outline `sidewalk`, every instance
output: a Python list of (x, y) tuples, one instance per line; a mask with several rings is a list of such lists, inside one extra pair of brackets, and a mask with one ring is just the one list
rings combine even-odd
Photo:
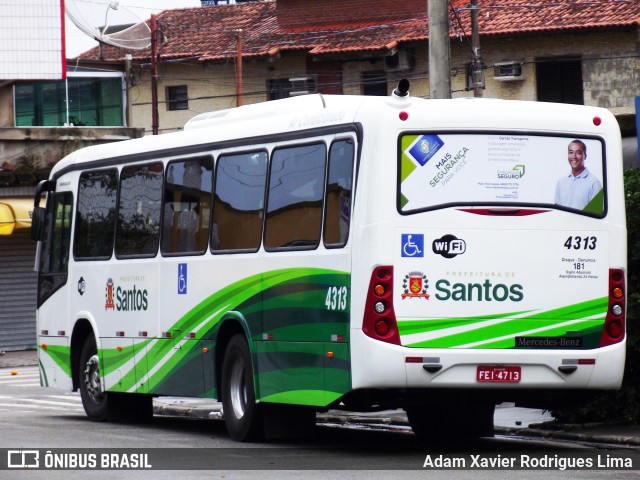
[(0, 368), (13, 368), (23, 366), (28, 366), (37, 365), (37, 351), (35, 350), (17, 351), (12, 351), (6, 352), (0, 351)]
[[(553, 423), (553, 419), (549, 414), (539, 410), (518, 408), (511, 404), (504, 403), (496, 407), (495, 418), (495, 429), (497, 434), (506, 435), (524, 435), (550, 439), (633, 446), (640, 447), (640, 425), (634, 425), (609, 423), (578, 424), (565, 425)], [(154, 413), (161, 415), (181, 416), (208, 419), (222, 419), (221, 405), (208, 399), (202, 399), (175, 397), (160, 397), (154, 400)], [(322, 423), (343, 424), (356, 423), (360, 424), (409, 426), (403, 410), (392, 410), (370, 413), (354, 413), (331, 410), (317, 416)], [(37, 365), (37, 352), (33, 350), (23, 351), (0, 352), (0, 368), (14, 368)]]

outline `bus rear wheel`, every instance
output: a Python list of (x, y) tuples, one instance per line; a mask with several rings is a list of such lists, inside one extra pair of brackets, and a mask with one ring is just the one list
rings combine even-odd
[(231, 339), (225, 352), (223, 363), (221, 392), (224, 418), (227, 429), (232, 439), (238, 441), (248, 441), (256, 439), (262, 436), (263, 430), (262, 413), (260, 405), (256, 403), (251, 356), (248, 344), (243, 335), (235, 335)]
[(79, 386), (82, 403), (87, 416), (92, 420), (97, 421), (103, 421), (107, 420), (108, 410), (107, 396), (102, 388), (100, 372), (100, 367), (95, 338), (89, 336), (84, 343), (81, 352), (79, 367)]

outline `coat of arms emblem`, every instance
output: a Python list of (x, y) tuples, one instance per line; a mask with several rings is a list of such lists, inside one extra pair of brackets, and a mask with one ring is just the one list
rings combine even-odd
[(429, 294), (427, 293), (428, 285), (428, 278), (421, 272), (410, 272), (403, 278), (403, 290), (402, 299), (409, 298), (423, 298), (427, 300), (429, 299)]

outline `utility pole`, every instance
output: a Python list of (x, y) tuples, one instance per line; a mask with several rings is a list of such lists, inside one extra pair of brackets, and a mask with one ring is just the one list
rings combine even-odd
[(156, 14), (151, 14), (151, 54), (152, 74), (151, 78), (152, 98), (152, 135), (158, 135), (159, 126), (158, 111), (158, 67), (157, 63), (158, 49), (158, 38)]
[(236, 107), (242, 106), (243, 102), (243, 58), (243, 39), (242, 35), (243, 33), (242, 29), (236, 30), (237, 38), (237, 53), (235, 69), (236, 83)]
[(474, 97), (482, 97), (483, 95), (482, 89), (483, 83), (483, 78), (484, 74), (482, 68), (482, 62), (480, 54), (480, 46), (478, 21), (479, 9), (477, 4), (477, 0), (471, 0), (471, 14), (472, 36), (472, 50), (473, 52), (471, 66)]
[(429, 84), (430, 98), (435, 99), (442, 99), (451, 98), (450, 59), (449, 25), (448, 18), (448, 0), (428, 0), (429, 44)]

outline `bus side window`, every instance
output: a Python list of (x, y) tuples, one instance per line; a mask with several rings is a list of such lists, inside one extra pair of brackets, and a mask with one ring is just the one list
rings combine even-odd
[(265, 249), (273, 249), (303, 247), (307, 249), (315, 249), (319, 244), (322, 224), (323, 194), (325, 179), (326, 147), (324, 143), (282, 148), (273, 151), (271, 166), (265, 236)]
[(343, 247), (348, 241), (351, 212), (354, 150), (353, 139), (335, 141), (331, 146), (329, 154), (329, 166), (325, 199), (324, 231), (323, 238), (325, 246), (329, 248), (336, 248)]
[(161, 205), (164, 177), (164, 170), (162, 162), (152, 164), (125, 166), (121, 172), (120, 194), (119, 198), (115, 247), (116, 257), (153, 257), (158, 253), (160, 234)]
[(216, 178), (213, 213), (213, 222), (211, 232), (211, 247), (214, 252), (235, 250), (242, 251), (257, 251), (260, 246), (262, 234), (262, 216), (264, 204), (268, 159), (266, 151), (259, 151), (231, 155), (219, 156), (216, 166)]
[(173, 162), (169, 164), (166, 177), (162, 224), (163, 226), (161, 248), (163, 254), (196, 253), (205, 253), (208, 241), (209, 216), (211, 207), (212, 169), (212, 157), (202, 157)]
[(116, 169), (86, 172), (81, 174), (78, 189), (78, 202), (76, 214), (76, 224), (73, 253), (76, 260), (90, 259), (94, 260), (99, 259), (107, 260), (112, 257), (115, 226), (117, 190), (118, 186), (118, 174)]

